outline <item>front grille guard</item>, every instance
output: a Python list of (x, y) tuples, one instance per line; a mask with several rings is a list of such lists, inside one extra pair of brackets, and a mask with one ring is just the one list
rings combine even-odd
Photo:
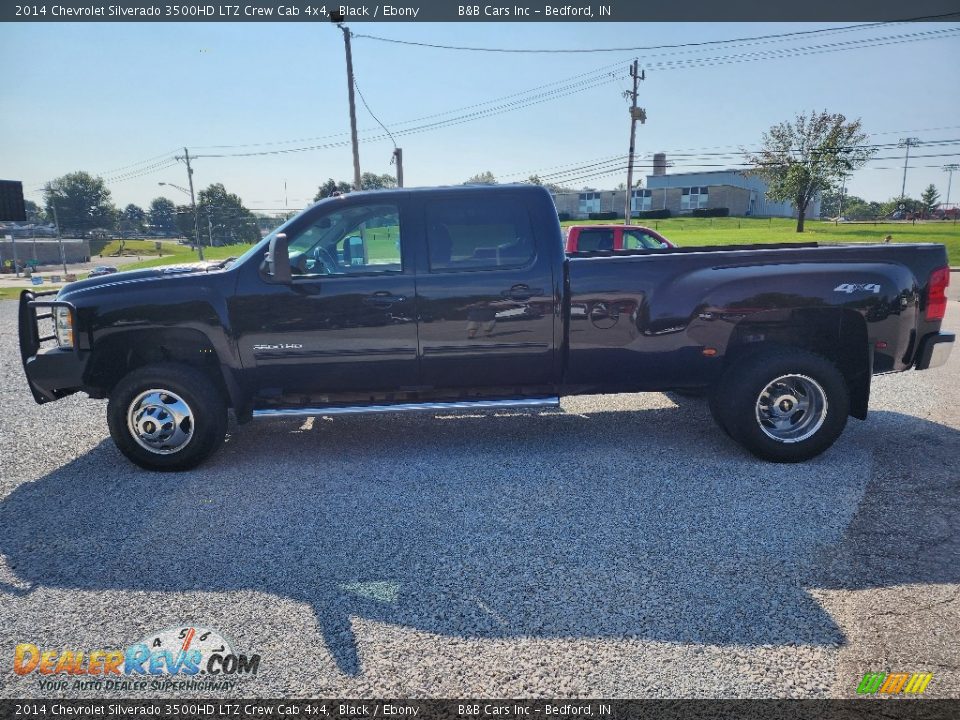
[[(74, 352), (79, 353), (79, 337), (77, 329), (77, 318), (76, 309), (70, 302), (55, 300), (38, 300), (37, 298), (56, 295), (58, 291), (35, 292), (31, 290), (23, 290), (20, 295), (18, 322), (20, 354), (25, 369), (29, 359), (35, 356), (45, 342), (56, 341), (55, 327), (50, 335), (41, 335), (40, 320), (50, 320), (52, 325), (54, 321), (53, 314), (53, 308), (64, 307), (68, 309), (71, 315), (71, 323), (74, 333)], [(38, 313), (38, 309), (47, 311)]]

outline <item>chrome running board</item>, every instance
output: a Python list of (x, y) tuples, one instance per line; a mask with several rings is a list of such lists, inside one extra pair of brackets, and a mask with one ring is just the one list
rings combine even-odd
[(253, 410), (253, 417), (315, 416), (407, 412), (428, 412), (470, 410), (486, 410), (534, 408), (559, 408), (560, 398), (555, 396), (539, 398), (521, 398), (505, 400), (487, 400), (440, 402), (408, 403), (385, 405), (317, 407), (308, 408), (304, 407)]

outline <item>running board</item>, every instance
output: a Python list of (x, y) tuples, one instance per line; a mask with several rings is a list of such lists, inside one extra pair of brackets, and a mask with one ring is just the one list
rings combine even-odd
[(405, 412), (428, 412), (470, 410), (483, 410), (545, 408), (559, 408), (560, 398), (555, 396), (540, 398), (521, 398), (505, 400), (489, 400), (411, 403), (385, 405), (281, 408), (253, 410), (253, 418), (266, 417), (311, 416), (365, 414)]

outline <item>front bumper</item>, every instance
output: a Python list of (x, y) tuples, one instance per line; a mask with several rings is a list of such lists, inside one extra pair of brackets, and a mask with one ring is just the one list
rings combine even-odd
[(37, 315), (37, 310), (51, 309), (58, 306), (68, 307), (73, 315), (73, 327), (77, 328), (75, 308), (69, 303), (55, 300), (36, 300), (38, 296), (48, 295), (56, 293), (35, 293), (24, 289), (20, 298), (18, 319), (19, 343), (22, 362), (31, 391), (36, 402), (42, 404), (72, 394), (83, 387), (83, 379), (90, 353), (75, 349), (62, 349), (58, 347), (42, 348), (43, 343), (56, 339), (51, 335), (41, 335), (39, 324), (41, 320), (50, 319), (50, 312)]
[(947, 361), (955, 340), (955, 334), (946, 332), (938, 332), (926, 335), (921, 341), (917, 355), (915, 367), (918, 371), (943, 366)]

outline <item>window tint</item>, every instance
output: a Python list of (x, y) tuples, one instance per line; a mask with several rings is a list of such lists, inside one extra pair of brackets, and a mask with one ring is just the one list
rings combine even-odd
[(399, 210), (393, 205), (380, 204), (367, 206), (353, 206), (325, 214), (313, 220), (311, 224), (298, 230), (290, 239), (289, 246), (292, 274), (297, 275), (343, 275), (401, 271)]
[(480, 199), (475, 197), (468, 200), (453, 199), (432, 201), (427, 208), (427, 237), (431, 270), (467, 270), (525, 266), (534, 256), (534, 243), (531, 225), (526, 209), (519, 201), (508, 199)]

